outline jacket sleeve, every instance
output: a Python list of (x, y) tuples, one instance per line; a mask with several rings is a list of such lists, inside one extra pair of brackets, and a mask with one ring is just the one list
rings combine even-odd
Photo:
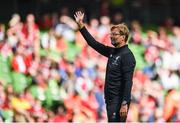
[(129, 103), (131, 99), (131, 91), (133, 82), (132, 82), (134, 70), (136, 62), (134, 57), (132, 53), (130, 52), (131, 53), (127, 53), (123, 55), (122, 60), (122, 76), (123, 80), (122, 80), (124, 84), (123, 99), (122, 101), (125, 102)]
[(112, 47), (106, 46), (100, 43), (94, 39), (90, 33), (89, 33), (85, 27), (81, 28), (83, 29), (80, 29), (80, 31), (82, 35), (88, 44), (90, 46), (98, 52), (103, 55), (107, 57), (109, 57), (110, 53), (112, 49)]

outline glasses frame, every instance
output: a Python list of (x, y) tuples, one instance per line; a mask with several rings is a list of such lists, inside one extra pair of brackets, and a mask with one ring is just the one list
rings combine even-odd
[(110, 33), (110, 37), (111, 36), (123, 35), (124, 34), (118, 33)]

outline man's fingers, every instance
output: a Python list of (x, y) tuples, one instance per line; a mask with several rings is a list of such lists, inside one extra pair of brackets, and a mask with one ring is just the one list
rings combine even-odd
[(76, 17), (80, 16), (79, 15), (79, 12), (78, 11), (75, 13)]
[(82, 13), (82, 18), (84, 18), (84, 13)]
[(76, 14), (78, 16), (83, 16), (85, 14), (80, 11), (77, 11)]
[(75, 19), (77, 20), (79, 17), (79, 15), (77, 11), (74, 15)]
[(83, 15), (82, 14), (81, 11), (78, 11), (79, 16)]
[(78, 12), (75, 12), (75, 15), (78, 17), (83, 17), (84, 15), (84, 13), (80, 11), (76, 11)]
[(80, 13), (79, 12), (75, 12), (74, 16), (76, 17), (76, 18), (80, 16)]
[(77, 17), (78, 15), (80, 18), (81, 12), (79, 10), (77, 13)]
[(76, 20), (77, 17), (74, 13), (74, 17)]
[(120, 117), (126, 117), (126, 114), (121, 114)]
[(127, 114), (127, 112), (120, 112), (120, 116), (126, 116)]

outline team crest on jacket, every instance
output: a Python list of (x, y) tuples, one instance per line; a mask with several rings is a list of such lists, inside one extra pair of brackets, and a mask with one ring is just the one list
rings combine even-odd
[(114, 58), (112, 62), (113, 65), (118, 65), (118, 61), (120, 58), (120, 56), (118, 56)]

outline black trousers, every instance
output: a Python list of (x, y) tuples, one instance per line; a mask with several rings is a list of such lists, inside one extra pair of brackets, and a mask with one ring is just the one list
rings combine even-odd
[[(126, 120), (127, 116), (123, 117), (121, 117), (119, 111), (120, 111), (121, 103), (109, 103), (111, 104), (106, 104), (106, 108), (107, 112), (108, 122), (126, 122)], [(130, 103), (128, 103), (128, 109), (129, 111), (129, 107)]]

